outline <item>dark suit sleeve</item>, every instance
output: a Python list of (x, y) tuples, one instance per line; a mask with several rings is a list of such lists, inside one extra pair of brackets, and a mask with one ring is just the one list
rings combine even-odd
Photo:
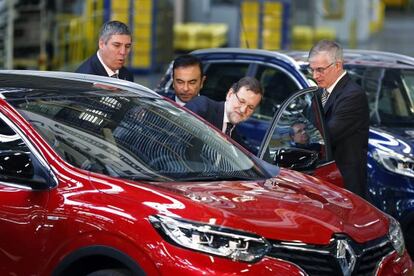
[(184, 107), (199, 115), (201, 117), (220, 130), (221, 130), (223, 125), (224, 107), (224, 102), (218, 102), (211, 99), (205, 96), (197, 96), (187, 103)]
[(119, 78), (122, 79), (127, 80), (132, 82), (134, 81), (134, 77), (133, 75), (127, 68), (123, 67), (120, 70)]
[(209, 111), (209, 104), (207, 98), (204, 96), (198, 96), (189, 101), (184, 107), (199, 115), (201, 117), (205, 119), (207, 119)]
[(108, 76), (108, 75), (103, 66), (100, 62), (98, 57), (96, 53), (90, 57), (86, 60), (77, 68), (75, 72), (80, 73), (97, 75), (104, 76)]
[(365, 93), (357, 86), (353, 84), (352, 90), (346, 91), (342, 91), (335, 100), (335, 112), (333, 113), (331, 118), (328, 122), (328, 127), (332, 143), (334, 144), (338, 143), (345, 137), (349, 137), (359, 129), (360, 129), (362, 125), (366, 124), (366, 120), (369, 116), (369, 112), (367, 100)]
[(91, 74), (94, 72), (91, 72), (91, 68), (88, 63), (89, 63), (89, 60), (87, 60), (83, 62), (75, 71), (76, 73), (80, 73)]

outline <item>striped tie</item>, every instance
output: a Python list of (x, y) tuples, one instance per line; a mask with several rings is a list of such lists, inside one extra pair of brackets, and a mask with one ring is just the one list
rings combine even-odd
[(228, 122), (225, 130), (225, 134), (229, 136), (231, 136), (231, 133), (233, 129), (234, 125), (232, 123)]
[(322, 106), (326, 106), (325, 105), (327, 101), (329, 96), (329, 92), (325, 89), (323, 89), (323, 92), (321, 97), (322, 105)]

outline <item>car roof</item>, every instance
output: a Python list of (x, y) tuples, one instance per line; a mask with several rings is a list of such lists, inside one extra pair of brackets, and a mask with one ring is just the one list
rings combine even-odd
[(143, 97), (160, 97), (157, 93), (141, 85), (131, 82), (114, 78), (107, 77), (88, 74), (83, 74), (67, 72), (47, 71), (21, 70), (0, 70), (0, 97), (9, 99), (14, 98), (19, 98), (29, 96), (40, 96), (39, 91), (48, 91), (56, 96), (63, 95), (61, 96), (77, 95), (95, 90), (108, 91), (127, 91), (131, 93), (138, 94)]
[[(395, 53), (391, 52), (370, 50), (354, 49), (344, 49), (344, 59), (346, 65), (354, 65), (373, 66), (377, 67), (398, 68), (414, 68), (414, 58), (409, 56)], [(285, 51), (284, 53), (290, 56), (296, 61), (302, 65), (307, 64), (308, 52), (306, 51)]]
[(298, 63), (291, 57), (280, 52), (258, 49), (234, 48), (230, 47), (228, 48), (212, 48), (196, 50), (191, 52), (191, 54), (199, 56), (203, 56), (208, 55), (208, 58), (217, 59), (249, 59), (249, 57), (256, 61), (260, 59), (264, 62), (269, 59), (276, 59), (281, 60), (288, 64), (289, 64), (295, 68), (300, 69)]

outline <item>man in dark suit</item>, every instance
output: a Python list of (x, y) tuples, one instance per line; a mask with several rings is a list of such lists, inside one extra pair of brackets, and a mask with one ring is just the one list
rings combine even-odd
[(338, 43), (326, 40), (322, 40), (312, 47), (309, 53), (309, 67), (314, 79), (320, 88), (322, 88), (321, 97), (335, 161), (344, 179), (345, 188), (363, 197), (366, 197), (367, 175), (367, 156), (369, 121), (369, 110), (367, 98), (362, 88), (352, 81), (350, 77), (343, 68), (343, 49)]
[(188, 102), (195, 97), (198, 96), (201, 89), (206, 78), (203, 73), (203, 69), (201, 61), (195, 56), (189, 54), (185, 54), (177, 57), (174, 61), (173, 65), (172, 76), (173, 82), (173, 86), (175, 94), (170, 96), (170, 98), (182, 106)]
[(132, 40), (130, 31), (127, 25), (118, 21), (109, 21), (102, 26), (99, 37), (99, 48), (97, 52), (85, 61), (77, 68), (76, 72), (90, 74), (113, 77), (130, 81), (133, 81), (133, 76), (124, 65), (131, 48)]
[(244, 77), (232, 85), (227, 94), (225, 102), (218, 102), (203, 96), (199, 96), (194, 98), (185, 105), (186, 108), (197, 114), (244, 146), (246, 147), (243, 140), (234, 130), (236, 125), (246, 120), (251, 116), (263, 97), (263, 90), (259, 81), (251, 77)]

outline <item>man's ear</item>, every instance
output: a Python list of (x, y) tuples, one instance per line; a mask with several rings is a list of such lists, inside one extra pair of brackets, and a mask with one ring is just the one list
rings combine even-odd
[(233, 87), (232, 89), (231, 87), (228, 91), (227, 95), (226, 96), (226, 100), (228, 100), (234, 93)]
[(98, 45), (100, 50), (101, 49), (104, 47), (105, 43), (102, 39), (99, 39)]
[(342, 72), (343, 70), (343, 62), (341, 61), (336, 61), (335, 64), (335, 66), (337, 70)]
[(204, 83), (206, 79), (206, 78), (205, 74), (204, 76), (202, 76), (201, 82), (200, 89), (203, 88)]

